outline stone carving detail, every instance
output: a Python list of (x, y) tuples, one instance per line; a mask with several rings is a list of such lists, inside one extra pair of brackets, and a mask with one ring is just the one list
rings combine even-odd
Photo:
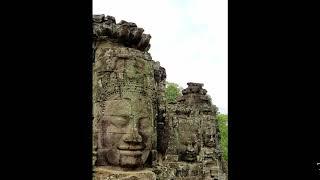
[(212, 104), (211, 99), (207, 94), (206, 96), (207, 91), (202, 88), (203, 84), (189, 82), (187, 88), (182, 90), (183, 96), (177, 99), (177, 103), (172, 103), (168, 105), (167, 110), (169, 122), (169, 134), (170, 134), (167, 151), (163, 165), (169, 168), (164, 173), (163, 169), (157, 176), (158, 179), (211, 179), (224, 180), (226, 176), (221, 163), (222, 161), (221, 153), (219, 145), (219, 129), (217, 126), (217, 117), (216, 119), (217, 110), (216, 106)]
[(151, 37), (149, 34), (143, 34), (144, 30), (143, 28), (139, 28), (136, 24), (131, 22), (127, 22), (123, 20), (116, 24), (116, 21), (114, 17), (110, 16), (106, 16), (102, 14), (103, 15), (94, 15), (93, 18), (93, 34), (95, 39), (108, 39), (114, 42), (117, 42), (122, 44), (127, 47), (135, 48), (142, 51), (148, 51), (150, 47), (150, 44), (149, 44)]
[[(161, 67), (159, 62), (153, 61), (148, 51), (150, 37), (152, 36), (143, 34), (143, 29), (139, 28), (133, 23), (122, 21), (115, 25), (115, 20), (112, 16), (96, 15), (93, 17), (94, 27), (94, 34), (93, 89), (93, 153), (94, 177), (96, 180), (106, 178), (112, 179), (117, 178), (127, 179), (138, 178), (142, 179), (148, 177), (154, 180), (155, 174), (149, 169), (157, 164), (158, 156), (158, 152), (164, 154), (166, 149), (165, 142), (165, 131), (166, 121), (165, 116), (166, 110), (164, 94), (166, 74), (165, 69)], [(158, 142), (164, 144), (164, 146), (158, 146)]]
[(166, 73), (165, 68), (161, 67), (159, 62), (154, 61), (148, 52), (151, 35), (143, 34), (143, 29), (138, 27), (135, 23), (123, 21), (116, 23), (115, 17), (102, 15), (93, 15), (93, 50), (94, 54), (93, 65), (93, 164), (93, 180), (118, 179), (148, 179), (152, 180), (183, 179), (212, 179), (225, 180), (225, 173), (227, 172), (226, 163), (223, 163), (219, 146), (220, 137), (216, 119), (217, 109), (213, 104), (202, 84), (198, 83), (187, 83), (188, 87), (182, 90), (183, 96), (177, 99), (176, 103), (166, 104), (165, 89)]

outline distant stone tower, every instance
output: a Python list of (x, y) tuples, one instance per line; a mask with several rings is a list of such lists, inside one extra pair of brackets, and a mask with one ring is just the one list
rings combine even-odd
[(222, 162), (222, 154), (220, 150), (220, 138), (218, 125), (216, 116), (217, 114), (217, 107), (211, 103), (211, 99), (207, 94), (206, 90), (202, 88), (203, 84), (189, 82), (187, 88), (182, 90), (182, 96), (178, 98), (176, 103), (169, 104), (167, 109), (168, 113), (169, 129), (169, 143), (163, 166), (169, 168), (165, 171), (163, 171), (158, 175), (159, 179), (179, 179), (184, 180), (188, 179), (199, 180), (205, 179), (220, 180), (226, 180), (226, 174), (223, 169)]
[(102, 15), (93, 15), (93, 47), (94, 51), (93, 72), (93, 150), (94, 180), (115, 179), (156, 179), (155, 175), (150, 169), (157, 163), (158, 153), (165, 152), (165, 146), (160, 147), (158, 143), (167, 142), (162, 137), (165, 121), (164, 116), (166, 109), (165, 110), (164, 92), (166, 75), (165, 69), (160, 66), (159, 62), (153, 61), (149, 53), (147, 52), (150, 47), (149, 43), (151, 36), (143, 33), (144, 29), (140, 28), (134, 23), (124, 21), (116, 22), (114, 17)]

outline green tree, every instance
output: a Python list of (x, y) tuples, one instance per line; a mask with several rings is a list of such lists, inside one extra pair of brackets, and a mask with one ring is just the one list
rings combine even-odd
[(178, 97), (182, 96), (182, 92), (181, 94), (182, 87), (181, 87), (177, 84), (176, 83), (166, 82), (165, 94), (167, 101), (168, 102), (166, 103), (175, 102)]
[(218, 119), (218, 123), (221, 136), (220, 144), (223, 152), (223, 157), (227, 162), (228, 158), (228, 115), (224, 114), (218, 114), (217, 119)]

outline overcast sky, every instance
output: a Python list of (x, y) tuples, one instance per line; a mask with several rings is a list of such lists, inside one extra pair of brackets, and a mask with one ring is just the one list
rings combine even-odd
[(151, 49), (148, 51), (151, 53), (153, 60), (158, 61), (166, 69), (167, 77), (167, 81), (176, 83), (185, 89), (187, 86), (186, 82), (195, 82), (204, 83), (204, 87), (212, 98), (214, 104), (218, 106), (220, 113), (228, 113), (228, 33), (227, 0), (128, 0), (93, 0), (93, 14), (102, 14), (114, 16), (117, 22), (123, 20), (136, 23), (140, 27), (144, 29), (146, 33), (151, 35)]

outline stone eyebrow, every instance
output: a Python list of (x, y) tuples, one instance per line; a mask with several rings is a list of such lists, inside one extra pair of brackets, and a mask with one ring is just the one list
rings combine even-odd
[(112, 112), (105, 114), (108, 116), (117, 116), (129, 118), (130, 116), (130, 112), (124, 111), (119, 111), (117, 112)]

